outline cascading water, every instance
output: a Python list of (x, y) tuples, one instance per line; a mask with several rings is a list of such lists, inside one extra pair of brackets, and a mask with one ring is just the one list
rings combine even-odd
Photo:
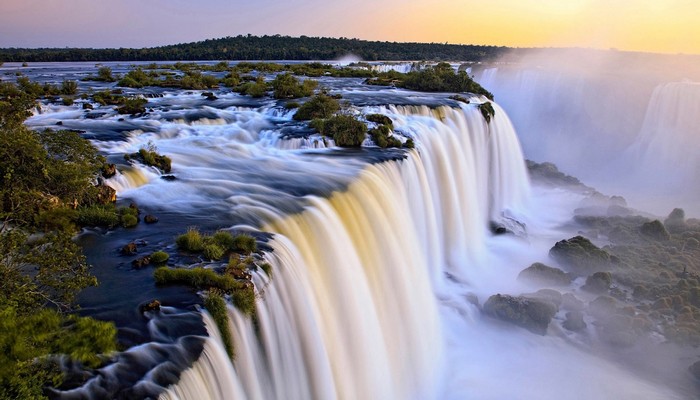
[[(256, 287), (263, 288), (258, 305), (259, 340), (250, 324), (235, 309), (230, 310), (237, 352), (235, 370), (208, 368), (215, 373), (208, 380), (236, 382), (245, 388), (247, 398), (438, 398), (444, 354), (437, 298), (447, 279), (469, 280), (469, 268), (480, 256), (487, 220), (503, 209), (517, 207), (527, 196), (528, 182), (517, 139), (504, 112), (497, 108), (495, 120), (489, 126), (474, 106), (461, 109), (392, 107), (382, 110), (394, 119), (396, 128), (416, 138), (419, 150), (410, 153), (408, 160), (388, 162), (367, 167), (346, 192), (334, 194), (330, 199), (311, 197), (304, 212), (293, 216), (270, 215), (265, 230), (276, 233), (270, 258), (274, 268), (274, 279), (257, 278)], [(188, 390), (175, 388), (163, 398), (180, 398)], [(209, 356), (199, 363), (210, 363)], [(192, 384), (184, 381), (179, 386)]]

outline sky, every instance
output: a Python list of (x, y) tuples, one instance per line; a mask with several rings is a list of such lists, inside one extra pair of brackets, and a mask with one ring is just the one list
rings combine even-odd
[(584, 47), (669, 53), (700, 54), (700, 2), (696, 0), (375, 0), (288, 0), (284, 1), (262, 0), (251, 1), (227, 0), (0, 0), (0, 47), (147, 47), (188, 42), (241, 34), (344, 37), (370, 40), (477, 44), (522, 47)]

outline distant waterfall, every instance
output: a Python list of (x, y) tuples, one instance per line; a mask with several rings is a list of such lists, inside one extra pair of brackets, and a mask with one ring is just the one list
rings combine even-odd
[(652, 95), (642, 127), (636, 140), (630, 148), (628, 156), (637, 164), (641, 178), (655, 183), (662, 182), (668, 187), (688, 190), (688, 186), (700, 183), (700, 159), (698, 155), (700, 148), (700, 83), (680, 82), (660, 85)]
[[(230, 319), (237, 356), (232, 369), (221, 364), (222, 347), (214, 334), (205, 346), (204, 354), (192, 369), (184, 372), (181, 381), (162, 395), (162, 399), (217, 398), (286, 399), (416, 399), (439, 398), (445, 352), (437, 301), (446, 278), (469, 282), (470, 266), (482, 250), (488, 220), (499, 216), (506, 208), (514, 212), (527, 197), (529, 185), (519, 144), (505, 112), (495, 105), (496, 115), (489, 125), (472, 103), (461, 108), (393, 107), (379, 109), (393, 118), (395, 128), (416, 139), (417, 146), (404, 161), (394, 161), (368, 166), (346, 191), (334, 193), (330, 198), (309, 197), (305, 212), (293, 215), (270, 215), (264, 230), (275, 233), (269, 260), (273, 266), (272, 280), (256, 274), (258, 335), (251, 322), (230, 307)], [(217, 387), (227, 384), (227, 391), (206, 389), (203, 381)]]

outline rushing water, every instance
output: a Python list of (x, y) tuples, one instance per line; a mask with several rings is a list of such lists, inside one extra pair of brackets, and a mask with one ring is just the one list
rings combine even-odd
[[(341, 398), (412, 399), (475, 398), (570, 399), (607, 398), (662, 399), (683, 398), (661, 382), (644, 379), (607, 358), (593, 354), (587, 344), (555, 327), (542, 337), (482, 317), (475, 302), (495, 293), (522, 292), (532, 289), (514, 280), (521, 269), (539, 259), (564, 230), (561, 226), (581, 196), (558, 189), (531, 188), (518, 138), (505, 111), (496, 104), (493, 122), (487, 124), (475, 104), (487, 100), (473, 97), (467, 105), (442, 96), (363, 86), (358, 79), (321, 79), (322, 83), (351, 101), (351, 113), (382, 113), (392, 118), (396, 131), (415, 140), (416, 150), (381, 150), (368, 145), (362, 150), (343, 150), (312, 134), (274, 101), (256, 101), (221, 91), (213, 103), (196, 92), (160, 91), (161, 97), (149, 99), (149, 115), (124, 119), (109, 108), (86, 112), (74, 107), (47, 105), (27, 123), (38, 128), (55, 126), (84, 130), (102, 152), (120, 165), (120, 174), (107, 181), (122, 198), (136, 201), (143, 210), (162, 216), (158, 225), (106, 235), (84, 234), (89, 256), (106, 287), (85, 292), (82, 300), (89, 314), (115, 319), (135, 330), (129, 317), (115, 318), (115, 307), (134, 315), (138, 305), (158, 295), (166, 305), (178, 288), (154, 291), (147, 272), (112, 267), (125, 264), (113, 253), (126, 241), (143, 238), (147, 250), (172, 245), (172, 236), (195, 224), (207, 229), (227, 227), (273, 233), (266, 258), (273, 266), (272, 278), (255, 272), (257, 315), (255, 323), (230, 306), (229, 319), (236, 355), (234, 362), (229, 361), (212, 318), (192, 307), (196, 300), (179, 298), (161, 315), (149, 317), (148, 327), (119, 363), (100, 371), (99, 378), (63, 397), (109, 397), (106, 387), (128, 386), (135, 397), (158, 394), (164, 399), (324, 399)], [(146, 166), (125, 166), (120, 156), (151, 144), (173, 159), (173, 180)], [(527, 227), (519, 236), (492, 236), (488, 228), (491, 221)], [(72, 67), (58, 76), (80, 77), (91, 68)], [(127, 381), (112, 371), (131, 367), (135, 371)]]

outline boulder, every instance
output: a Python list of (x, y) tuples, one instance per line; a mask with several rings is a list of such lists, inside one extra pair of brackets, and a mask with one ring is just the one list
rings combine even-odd
[(105, 185), (98, 185), (97, 188), (97, 194), (95, 199), (97, 203), (102, 204), (107, 204), (116, 202), (117, 197), (116, 194), (116, 190), (109, 186)]
[(683, 209), (679, 208), (674, 208), (664, 221), (664, 225), (669, 231), (676, 232), (680, 232), (686, 230), (688, 226), (685, 219), (685, 213)]
[(670, 234), (659, 220), (655, 220), (650, 222), (644, 223), (640, 228), (640, 233), (645, 236), (653, 240), (660, 241), (668, 241), (670, 238)]
[(104, 164), (101, 169), (101, 173), (104, 178), (108, 179), (116, 175), (117, 170), (115, 164)]
[(562, 304), (562, 294), (556, 290), (550, 289), (541, 289), (534, 293), (524, 294), (523, 297), (540, 300), (546, 301), (551, 303), (558, 307)]
[(582, 236), (577, 236), (570, 239), (557, 242), (550, 250), (549, 255), (554, 259), (560, 263), (571, 268), (574, 273), (581, 275), (585, 275), (610, 266), (611, 262), (611, 256), (605, 251), (597, 247), (586, 238)]
[(566, 319), (562, 325), (567, 330), (576, 332), (586, 329), (587, 325), (583, 319), (583, 313), (579, 311), (572, 311), (566, 313)]
[(556, 305), (547, 301), (536, 299), (497, 294), (490, 297), (484, 305), (483, 312), (487, 315), (516, 325), (524, 328), (536, 334), (545, 335), (549, 324), (551, 320), (558, 310)]
[(144, 217), (144, 222), (148, 224), (157, 223), (159, 220), (156, 216), (149, 214)]
[(563, 271), (557, 268), (547, 266), (547, 265), (538, 262), (533, 264), (529, 267), (521, 271), (517, 279), (522, 281), (526, 281), (551, 286), (568, 286), (571, 282), (571, 277)]
[(581, 300), (571, 293), (566, 293), (562, 295), (562, 302), (561, 307), (564, 309), (574, 311), (581, 311), (585, 309), (585, 303)]
[(122, 255), (128, 256), (137, 254), (137, 245), (135, 242), (131, 242), (121, 248), (120, 253)]
[(156, 299), (146, 304), (142, 305), (141, 308), (141, 312), (160, 311), (161, 305), (160, 301)]
[(612, 283), (612, 277), (611, 273), (607, 272), (596, 272), (588, 277), (585, 284), (581, 287), (584, 290), (592, 293), (599, 294), (607, 293)]
[(150, 265), (151, 261), (149, 256), (144, 256), (139, 258), (132, 261), (132, 267), (136, 269), (140, 269)]

